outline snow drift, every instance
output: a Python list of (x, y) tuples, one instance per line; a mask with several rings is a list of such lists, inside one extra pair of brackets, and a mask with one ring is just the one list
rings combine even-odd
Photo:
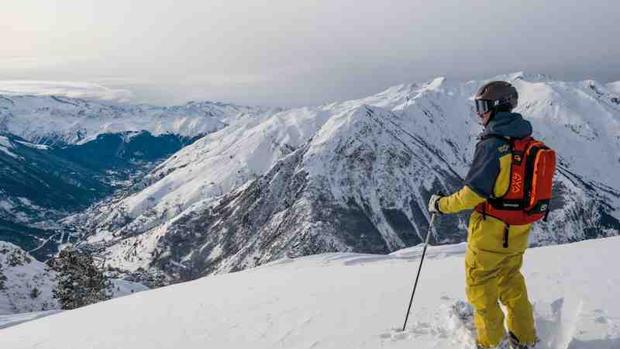
[[(219, 348), (424, 348), (451, 349), (472, 347), (474, 339), (464, 298), (464, 244), (430, 248), (406, 332), (400, 332), (411, 286), (421, 251), (419, 246), (386, 255), (336, 253), (293, 259), (285, 259), (257, 268), (235, 273), (214, 276), (141, 293), (54, 315), (0, 331), (0, 347), (16, 349), (90, 348), (94, 349)], [(615, 237), (564, 245), (531, 249), (526, 252), (524, 268), (531, 299), (534, 303), (540, 349), (611, 349), (620, 347), (620, 304), (617, 300), (620, 275), (608, 267), (620, 264), (620, 238)]]

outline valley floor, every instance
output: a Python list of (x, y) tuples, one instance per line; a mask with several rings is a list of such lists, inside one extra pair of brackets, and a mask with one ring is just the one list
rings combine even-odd
[[(134, 349), (175, 348), (179, 349), (206, 348), (446, 348), (472, 348), (473, 338), (469, 323), (459, 320), (465, 313), (463, 258), (465, 244), (430, 248), (407, 330), (400, 332), (420, 252), (419, 246), (388, 255), (326, 254), (290, 260), (283, 260), (252, 270), (203, 278), (195, 281), (139, 293), (71, 311), (64, 312), (12, 327), (0, 330), (0, 348), (67, 348), (121, 348)], [(620, 349), (620, 271), (620, 236), (565, 245), (529, 249), (526, 254), (524, 270), (535, 309), (541, 349)]]

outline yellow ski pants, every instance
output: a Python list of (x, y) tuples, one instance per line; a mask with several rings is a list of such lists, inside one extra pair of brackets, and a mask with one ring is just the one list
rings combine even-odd
[[(535, 328), (531, 305), (529, 301), (524, 278), (520, 271), (522, 264), (523, 254), (528, 245), (528, 237), (531, 225), (510, 226), (506, 237), (504, 222), (488, 216), (484, 217), (474, 210), (470, 218), (468, 230), (468, 246), (465, 259), (466, 269), (466, 294), (474, 309), (474, 319), (477, 332), (477, 343), (484, 348), (498, 345), (505, 336), (504, 315), (499, 303), (503, 304), (507, 311), (506, 322), (507, 327), (518, 339), (521, 344), (534, 344), (536, 340)], [(507, 237), (507, 247), (503, 246)]]

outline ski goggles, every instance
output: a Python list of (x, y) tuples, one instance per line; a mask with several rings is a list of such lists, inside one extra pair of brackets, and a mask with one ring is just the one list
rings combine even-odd
[(490, 100), (484, 100), (480, 99), (478, 100), (474, 100), (476, 112), (478, 114), (483, 114), (487, 112), (492, 110), (496, 105), (496, 101)]

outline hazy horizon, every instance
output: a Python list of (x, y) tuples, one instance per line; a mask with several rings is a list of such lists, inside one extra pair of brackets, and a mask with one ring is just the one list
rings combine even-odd
[(480, 79), (520, 71), (545, 74), (561, 80), (595, 79), (603, 83), (620, 80), (620, 46), (613, 43), (620, 34), (620, 3), (604, 1), (570, 4), (557, 0), (542, 3), (533, 0), (498, 2), (486, 0), (465, 3), (455, 0), (433, 2), (397, 0), (380, 2), (345, 0), (294, 2), (284, 0), (238, 1), (215, 0), (206, 2), (180, 4), (171, 0), (136, 1), (52, 0), (44, 2), (24, 0), (10, 3), (0, 14), (0, 90), (39, 91), (52, 89), (76, 96), (102, 96), (113, 99), (164, 105), (179, 104), (191, 100), (209, 100), (251, 105), (280, 106), (312, 105), (367, 96), (397, 84), (425, 81), (438, 76), (461, 80)]

